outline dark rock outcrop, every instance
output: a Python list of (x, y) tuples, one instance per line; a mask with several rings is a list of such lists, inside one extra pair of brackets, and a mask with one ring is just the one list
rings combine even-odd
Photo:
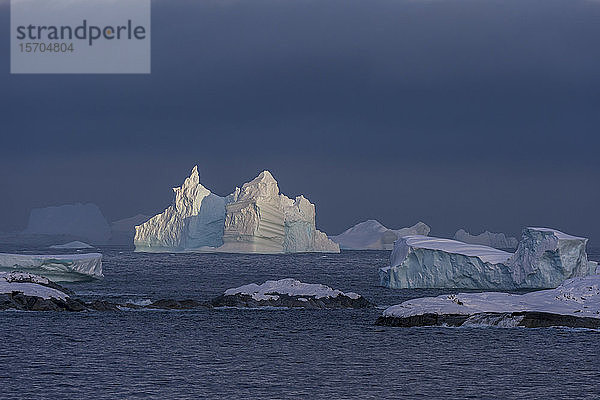
[(523, 312), (503, 313), (480, 313), (471, 315), (453, 314), (437, 314), (429, 313), (405, 317), (382, 316), (377, 319), (376, 325), (386, 326), (407, 327), (442, 326), (456, 327), (470, 325), (483, 325), (511, 327), (525, 327), (530, 328), (553, 327), (587, 328), (592, 329), (600, 328), (600, 318), (582, 317), (542, 312), (534, 312), (527, 311)]
[(142, 308), (153, 309), (176, 310), (183, 310), (192, 309), (200, 307), (204, 307), (208, 306), (207, 304), (198, 302), (194, 300), (188, 300), (190, 299), (180, 301), (171, 299), (162, 299), (145, 306)]
[(248, 294), (242, 294), (238, 293), (233, 295), (222, 295), (212, 300), (210, 304), (214, 307), (245, 307), (249, 308), (268, 307), (282, 307), (295, 308), (318, 309), (330, 309), (367, 308), (375, 306), (362, 296), (355, 299), (343, 295), (339, 295), (335, 297), (324, 297), (318, 298), (314, 296), (291, 296), (286, 294), (274, 293), (268, 294), (274, 298), (257, 300)]

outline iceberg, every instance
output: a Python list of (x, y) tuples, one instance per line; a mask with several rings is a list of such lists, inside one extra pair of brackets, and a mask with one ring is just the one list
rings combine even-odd
[(412, 235), (422, 235), (427, 236), (430, 231), (430, 227), (423, 222), (419, 222), (411, 227), (394, 230), (387, 228), (376, 220), (367, 220), (356, 225), (348, 229), (341, 234), (336, 236), (332, 236), (331, 240), (339, 244), (341, 249), (354, 250), (391, 250), (395, 241), (400, 237)]
[(60, 245), (56, 245), (50, 246), (50, 248), (55, 249), (89, 249), (94, 247), (86, 243), (79, 241), (73, 241), (68, 243)]
[(216, 298), (210, 303), (216, 307), (228, 306), (241, 307), (290, 307), (313, 308), (365, 308), (373, 305), (357, 293), (349, 292), (345, 293), (341, 291), (322, 284), (308, 284), (292, 278), (286, 278), (279, 280), (270, 280), (260, 285), (254, 283), (226, 290), (223, 295)]
[(134, 242), (137, 251), (160, 252), (183, 251), (251, 253), (339, 252), (339, 246), (315, 228), (315, 206), (303, 196), (299, 196), (292, 200), (279, 192), (278, 184), (269, 171), (263, 171), (253, 180), (245, 184), (226, 197), (217, 196), (200, 184), (197, 165), (181, 187), (174, 188), (175, 194), (172, 204), (161, 214), (136, 227)]
[(452, 326), (489, 325), (509, 327), (518, 326), (532, 327), (553, 326), (563, 326), (596, 328), (600, 327), (600, 275), (589, 275), (591, 276), (573, 278), (564, 282), (555, 289), (536, 291), (521, 295), (495, 292), (473, 293), (464, 293), (412, 299), (386, 309), (376, 323), (382, 325), (407, 326), (446, 325)]
[(150, 219), (148, 215), (138, 214), (137, 215), (112, 222), (111, 225), (111, 234), (110, 243), (117, 245), (131, 245), (135, 235), (135, 227), (142, 224)]
[(222, 246), (223, 242), (223, 228), (225, 217), (225, 198), (213, 194), (201, 184), (197, 165), (192, 169), (190, 177), (186, 178), (182, 186), (173, 188), (174, 196), (172, 203), (164, 212), (151, 218), (146, 222), (135, 227), (134, 243), (137, 251), (158, 252), (167, 251), (182, 251)]
[(529, 288), (555, 288), (566, 279), (593, 274), (595, 270), (595, 263), (588, 261), (586, 251), (587, 239), (568, 235), (554, 229), (529, 227), (524, 229), (522, 238), (514, 254), (486, 246), (468, 244), (453, 240), (421, 236), (409, 236), (398, 239), (392, 252), (389, 267), (381, 268), (379, 272), (381, 285), (390, 288), (455, 288), (509, 290)]
[(232, 200), (226, 205), (226, 215), (223, 240), (224, 244), (216, 250), (220, 252), (245, 253), (287, 253), (310, 252), (339, 252), (339, 246), (333, 242), (323, 233), (317, 230), (315, 226), (315, 206), (301, 195), (292, 200), (279, 192), (278, 184), (269, 171), (263, 171), (253, 180), (245, 184), (228, 197)]
[(472, 235), (463, 229), (459, 229), (454, 235), (454, 239), (465, 243), (481, 245), (502, 249), (515, 249), (518, 245), (518, 240), (514, 237), (508, 237), (503, 233), (494, 233), (487, 231), (477, 235)]
[(40, 255), (12, 254), (0, 253), (0, 271), (11, 272), (17, 270), (42, 276), (56, 282), (67, 282), (80, 281), (103, 277), (102, 268), (102, 254), (96, 253), (91, 253), (71, 255)]
[(77, 239), (96, 244), (104, 244), (110, 239), (110, 228), (105, 218), (97, 205), (91, 203), (87, 204), (75, 204), (33, 209), (30, 214), (28, 225), (23, 234), (28, 235), (66, 236)]

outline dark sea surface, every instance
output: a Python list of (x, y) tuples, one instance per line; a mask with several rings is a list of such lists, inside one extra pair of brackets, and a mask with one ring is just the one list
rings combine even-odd
[[(373, 325), (381, 310), (282, 310), (198, 309), (189, 311), (53, 312), (0, 312), (0, 399), (89, 399), (304, 398), (407, 398), (600, 399), (600, 334), (599, 330), (501, 328), (392, 328)], [(163, 298), (209, 300), (231, 287), (273, 279), (293, 277), (309, 283), (322, 283), (344, 291), (356, 291), (382, 307), (412, 298), (453, 292), (449, 290), (394, 290), (378, 287), (377, 269), (387, 264), (389, 251), (346, 252), (336, 255), (308, 254), (279, 256), (190, 254), (144, 254), (116, 248), (104, 248), (104, 280), (66, 285), (85, 299), (99, 298), (120, 302), (146, 302)], [(590, 250), (590, 259), (600, 260), (600, 251)]]

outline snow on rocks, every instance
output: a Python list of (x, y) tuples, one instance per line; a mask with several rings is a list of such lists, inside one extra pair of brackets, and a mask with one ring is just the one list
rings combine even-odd
[(325, 285), (304, 283), (292, 278), (277, 280), (271, 280), (259, 285), (254, 283), (226, 290), (223, 295), (218, 297), (212, 301), (212, 305), (216, 307), (224, 306), (241, 307), (264, 307), (268, 306), (279, 307), (324, 308), (364, 308), (372, 306), (364, 297), (352, 292), (345, 293)]
[(463, 243), (458, 241), (421, 236), (409, 236), (401, 238), (396, 242), (390, 261), (390, 266), (379, 270), (381, 285), (391, 288), (459, 288), (509, 290), (523, 288), (554, 288), (566, 279), (579, 276), (584, 276), (594, 273), (594, 264), (588, 261), (585, 249), (588, 239), (572, 236), (549, 228), (525, 228), (521, 240), (515, 253), (509, 253), (490, 247)]
[(561, 326), (595, 328), (600, 328), (600, 275), (592, 275), (569, 279), (555, 289), (543, 290), (521, 295), (495, 292), (473, 293), (464, 293), (421, 298), (410, 300), (386, 309), (378, 320), (379, 325), (411, 326), (445, 325), (454, 326), (483, 325), (539, 327), (550, 326)]
[(56, 282), (65, 282), (86, 280), (90, 279), (103, 277), (102, 270), (102, 254), (98, 253), (75, 254), (59, 255), (42, 255), (12, 254), (0, 253), (0, 271), (7, 271), (20, 270), (44, 276)]
[(356, 250), (391, 250), (396, 240), (401, 237), (412, 235), (422, 235), (427, 236), (430, 231), (430, 227), (421, 221), (411, 227), (394, 230), (387, 228), (376, 220), (367, 220), (356, 225), (348, 229), (341, 234), (336, 236), (332, 236), (330, 239), (339, 244), (341, 249)]

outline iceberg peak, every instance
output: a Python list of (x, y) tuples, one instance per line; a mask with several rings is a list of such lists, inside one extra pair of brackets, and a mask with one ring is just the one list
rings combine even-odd
[(238, 200), (245, 200), (250, 198), (267, 197), (274, 197), (279, 195), (279, 188), (276, 180), (268, 170), (264, 170), (255, 178), (251, 181), (244, 184), (241, 189)]

